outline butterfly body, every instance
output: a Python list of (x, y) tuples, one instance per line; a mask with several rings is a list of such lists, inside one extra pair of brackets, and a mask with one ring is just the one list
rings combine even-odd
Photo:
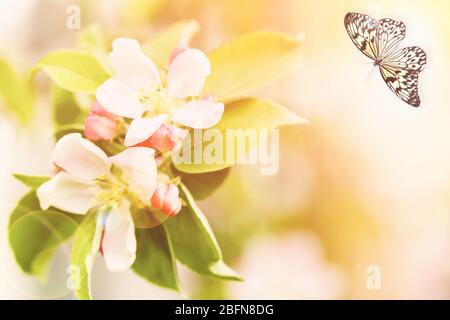
[(426, 64), (426, 53), (420, 48), (415, 46), (398, 49), (399, 42), (404, 39), (406, 32), (406, 28), (403, 22), (394, 20), (387, 18), (379, 20), (374, 19), (367, 15), (356, 13), (347, 13), (344, 20), (345, 27), (352, 41), (359, 50), (365, 55), (373, 60), (373, 65), (379, 67), (382, 78), (388, 86), (400, 99), (414, 107), (420, 106), (420, 98), (418, 94), (418, 74), (422, 71)]
[(375, 66), (380, 66), (382, 64), (383, 60), (384, 59), (377, 59), (379, 60), (375, 60), (373, 64)]

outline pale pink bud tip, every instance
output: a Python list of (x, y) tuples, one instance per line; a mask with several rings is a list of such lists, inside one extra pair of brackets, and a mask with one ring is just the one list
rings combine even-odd
[(105, 117), (111, 120), (115, 121), (119, 121), (120, 119), (120, 117), (108, 111), (104, 108), (96, 101), (92, 104), (91, 109), (91, 114), (95, 114), (100, 116)]
[(87, 118), (85, 124), (84, 135), (89, 139), (93, 141), (104, 140), (111, 140), (115, 137), (117, 128), (117, 124), (120, 118), (112, 114), (107, 111), (96, 102), (94, 102), (92, 106), (91, 112)]
[(175, 59), (178, 55), (185, 51), (189, 49), (187, 46), (181, 45), (177, 47), (172, 51), (172, 52), (169, 58), (169, 64), (171, 64)]
[(179, 196), (179, 191), (176, 185), (173, 184), (173, 183), (161, 182), (158, 185), (156, 190), (152, 196), (151, 203), (154, 208), (160, 209), (168, 215), (173, 216), (177, 214), (181, 209), (182, 205)]
[(150, 138), (143, 142), (138, 145), (156, 149), (162, 152), (171, 151), (177, 147), (182, 141), (186, 137), (187, 131), (176, 126), (167, 124), (163, 124)]

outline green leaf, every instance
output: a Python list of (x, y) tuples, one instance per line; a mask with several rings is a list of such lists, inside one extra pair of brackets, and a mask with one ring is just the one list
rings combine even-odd
[(82, 30), (77, 34), (76, 39), (77, 46), (81, 49), (86, 50), (95, 54), (99, 54), (103, 55), (107, 53), (109, 49), (109, 46), (106, 37), (102, 28), (99, 24), (93, 24)]
[(187, 45), (195, 33), (198, 31), (199, 27), (198, 22), (194, 20), (187, 20), (178, 22), (170, 26), (154, 36), (153, 38), (142, 45), (143, 50), (155, 63), (161, 67), (166, 67), (169, 63), (169, 58), (173, 50), (180, 45)]
[(98, 60), (101, 64), (105, 70), (109, 70), (109, 64), (107, 59), (108, 53), (111, 49), (110, 43), (106, 36), (102, 27), (98, 24), (93, 24), (77, 33), (76, 40), (77, 47), (83, 50), (85, 50), (93, 54)]
[(60, 126), (58, 128), (57, 127), (54, 133), (55, 139), (58, 140), (65, 135), (71, 133), (79, 133), (83, 134), (84, 128), (84, 124), (69, 124)]
[(121, 144), (114, 142), (104, 140), (100, 140), (95, 142), (98, 146), (110, 156), (117, 154), (125, 150), (127, 148), (122, 144)]
[(63, 50), (59, 51), (55, 51), (48, 54), (40, 60), (38, 62), (34, 68), (32, 74), (41, 69), (46, 72), (49, 76), (56, 84), (65, 89), (72, 92), (82, 92), (91, 94), (95, 93), (96, 88), (109, 78), (108, 74), (104, 69), (96, 57), (92, 54), (87, 52), (75, 50)]
[(87, 113), (80, 108), (76, 99), (73, 93), (58, 86), (54, 85), (52, 88), (52, 95), (53, 115), (55, 123), (58, 127), (66, 125), (79, 124), (83, 124), (87, 115)]
[(249, 97), (233, 101), (226, 104), (224, 113), (221, 119), (215, 128), (220, 130), (233, 129), (245, 129), (249, 128), (256, 129), (271, 129), (286, 125), (304, 124), (309, 122), (308, 121), (294, 113), (285, 107), (270, 100)]
[(186, 202), (187, 206), (183, 206), (182, 210), (174, 217), (166, 221), (165, 225), (169, 233), (177, 259), (182, 263), (194, 271), (200, 274), (207, 275), (229, 280), (241, 280), (241, 277), (237, 274), (223, 262), (222, 254), (220, 248), (208, 223), (206, 218), (196, 204), (192, 196), (186, 187), (181, 182), (180, 187), (180, 197)]
[[(178, 161), (175, 157), (177, 154), (172, 155), (176, 169), (183, 172), (190, 173), (199, 173), (210, 172), (224, 169), (234, 164), (248, 153), (264, 136), (259, 136), (259, 129), (264, 129), (269, 135), (271, 130), (284, 125), (288, 125), (308, 123), (306, 120), (290, 111), (284, 107), (272, 101), (255, 98), (243, 98), (226, 104), (224, 113), (221, 120), (214, 128), (218, 130), (218, 135), (222, 141), (215, 137), (199, 141), (196, 137), (203, 137), (204, 131), (199, 130), (190, 137), (183, 141), (183, 149), (189, 151), (185, 161)], [(205, 153), (205, 148), (214, 147), (214, 143), (220, 141), (219, 147), (222, 151), (223, 157), (212, 163), (209, 163), (202, 158), (196, 164), (193, 159), (194, 153), (193, 148), (200, 146), (202, 155)], [(229, 132), (236, 135), (227, 135), (227, 129), (235, 129), (235, 132)], [(238, 148), (239, 140), (243, 141), (243, 148)], [(227, 155), (227, 151), (233, 150), (233, 155)], [(258, 130), (251, 132), (245, 130), (252, 129)], [(232, 145), (235, 149), (230, 149)]]
[(25, 78), (18, 74), (6, 60), (0, 58), (0, 105), (2, 99), (8, 111), (15, 115), (21, 122), (25, 123), (30, 120), (33, 113), (34, 100), (32, 88)]
[(49, 263), (57, 247), (67, 240), (72, 234), (76, 226), (80, 221), (84, 217), (70, 214), (54, 208), (45, 211), (41, 210), (35, 189), (49, 178), (45, 177), (18, 175), (13, 175), (19, 180), (34, 189), (21, 198), (10, 216), (8, 228), (8, 237), (15, 257), (22, 270), (38, 277), (42, 280), (44, 280)]
[(39, 186), (50, 179), (50, 177), (44, 176), (33, 176), (21, 174), (13, 174), (14, 178), (15, 178), (33, 190), (37, 189)]
[(269, 82), (294, 72), (299, 68), (301, 60), (301, 42), (294, 38), (280, 33), (270, 32), (255, 32), (240, 37), (235, 40), (212, 51), (209, 55), (212, 68), (211, 74), (207, 77), (203, 93), (213, 95), (217, 97), (219, 101), (225, 101), (240, 96), (246, 95), (251, 91)]
[(173, 176), (179, 176), (184, 184), (190, 191), (192, 195), (196, 200), (200, 200), (204, 199), (208, 197), (218, 188), (219, 188), (228, 176), (231, 168), (225, 168), (225, 169), (213, 172), (200, 173), (194, 174), (190, 174), (179, 171), (174, 167), (171, 168)]
[(37, 277), (43, 281), (45, 280), (49, 264), (55, 252), (59, 246), (71, 237), (78, 225), (76, 221), (65, 214), (57, 211), (47, 210), (48, 211), (39, 210), (29, 212), (14, 220), (9, 229), (9, 241), (17, 262), (23, 271)]
[(9, 228), (19, 219), (28, 213), (41, 210), (38, 198), (37, 198), (35, 190), (32, 190), (20, 199), (10, 216), (9, 221)]
[(74, 236), (71, 257), (71, 280), (72, 287), (77, 298), (81, 300), (88, 300), (92, 299), (90, 283), (90, 274), (95, 255), (98, 253), (96, 249), (100, 241), (101, 233), (101, 225), (97, 223), (98, 212), (88, 212), (85, 218), (76, 231)]
[(143, 229), (136, 229), (137, 248), (136, 259), (132, 267), (135, 273), (136, 273), (152, 283), (163, 287), (179, 291), (180, 289), (176, 266), (175, 258), (171, 244), (163, 224), (155, 227)]

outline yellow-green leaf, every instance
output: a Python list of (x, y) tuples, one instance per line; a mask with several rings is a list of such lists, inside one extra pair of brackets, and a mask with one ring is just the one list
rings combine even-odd
[[(299, 116), (280, 105), (270, 100), (266, 100), (255, 98), (243, 98), (226, 104), (224, 113), (221, 120), (210, 132), (217, 131), (217, 138), (215, 134), (208, 140), (204, 134), (207, 130), (199, 130), (183, 141), (183, 145), (181, 149), (181, 153), (176, 153), (172, 155), (176, 169), (183, 172), (190, 173), (201, 173), (221, 170), (234, 164), (243, 157), (264, 137), (259, 130), (261, 129), (269, 136), (272, 130), (281, 126), (307, 123), (307, 120)], [(206, 148), (213, 148), (219, 140), (217, 145), (223, 156), (210, 164), (205, 158), (209, 153), (205, 152)], [(194, 161), (195, 153), (203, 155), (201, 161)], [(240, 140), (242, 143), (243, 148), (238, 148)], [(194, 148), (198, 148), (199, 152), (194, 151)], [(232, 150), (233, 154), (226, 154)]]
[(209, 55), (212, 68), (211, 74), (207, 77), (203, 93), (216, 96), (220, 101), (224, 101), (247, 94), (251, 91), (269, 82), (296, 71), (300, 67), (301, 61), (301, 42), (297, 39), (280, 33), (270, 32), (255, 32), (240, 37), (235, 40), (212, 51)]
[(41, 184), (46, 181), (49, 177), (18, 175), (13, 175), (19, 180), (31, 188), (32, 190), (20, 199), (10, 216), (8, 227), (8, 238), (15, 258), (20, 268), (25, 272), (44, 280), (52, 257), (57, 248), (68, 239), (74, 232), (83, 217), (78, 215), (73, 215), (55, 208), (47, 210), (41, 210), (35, 189)]
[(170, 55), (175, 48), (180, 45), (187, 45), (193, 36), (198, 31), (199, 27), (198, 22), (194, 20), (188, 20), (175, 23), (154, 36), (142, 45), (143, 50), (153, 61), (161, 67), (168, 66)]
[(99, 217), (99, 213), (95, 212), (88, 212), (85, 218), (76, 231), (74, 236), (71, 255), (71, 284), (77, 298), (81, 300), (92, 300), (90, 278), (92, 265), (96, 254), (94, 248), (97, 248), (100, 241), (101, 233), (101, 226), (97, 222), (97, 218)]
[(218, 171), (193, 174), (186, 173), (178, 171), (175, 167), (171, 167), (173, 177), (174, 176), (180, 177), (183, 183), (190, 191), (192, 195), (196, 200), (200, 200), (204, 199), (208, 197), (221, 186), (228, 176), (231, 168), (227, 168)]
[(0, 59), (0, 107), (3, 103), (7, 110), (16, 116), (21, 121), (25, 123), (30, 119), (33, 113), (33, 92), (31, 87), (24, 77), (18, 74), (13, 68), (10, 63), (3, 59)]
[(11, 224), (9, 228), (9, 238), (10, 244), (17, 262), (23, 271), (44, 280), (52, 257), (58, 247), (72, 236), (78, 225), (76, 221), (67, 215), (58, 211), (48, 210), (32, 211), (20, 217)]
[(106, 71), (110, 69), (107, 59), (107, 55), (111, 48), (103, 29), (99, 24), (93, 24), (81, 30), (77, 35), (76, 40), (77, 47), (83, 50), (85, 50), (93, 54), (97, 58)]
[(207, 275), (229, 280), (242, 280), (240, 276), (224, 263), (221, 250), (206, 218), (203, 214), (186, 187), (181, 182), (180, 187), (180, 197), (187, 203), (178, 214), (164, 223), (169, 233), (171, 242), (172, 242), (176, 257), (180, 262), (199, 274)]
[(74, 93), (64, 89), (56, 85), (52, 85), (51, 96), (53, 111), (53, 116), (55, 123), (58, 127), (74, 124), (84, 124), (85, 119), (87, 116), (87, 112), (81, 109), (76, 100)]
[(50, 179), (50, 177), (46, 176), (35, 176), (20, 174), (13, 174), (14, 178), (15, 178), (19, 181), (33, 190), (37, 189), (39, 186)]
[(104, 69), (96, 57), (92, 54), (87, 52), (76, 50), (62, 50), (49, 53), (37, 62), (32, 74), (41, 69), (46, 72), (49, 76), (56, 84), (65, 89), (72, 92), (82, 92), (91, 94), (95, 93), (96, 88), (109, 78), (108, 74)]
[(103, 30), (99, 24), (93, 24), (82, 30), (78, 33), (76, 38), (77, 46), (81, 49), (96, 53), (106, 54), (109, 50), (108, 44), (106, 40), (106, 37)]

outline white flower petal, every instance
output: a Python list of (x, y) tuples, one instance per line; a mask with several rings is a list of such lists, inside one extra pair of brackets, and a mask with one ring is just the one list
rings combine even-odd
[(154, 158), (155, 150), (147, 147), (131, 147), (114, 156), (110, 157), (110, 161), (114, 164), (120, 166), (129, 177), (130, 179), (130, 184), (129, 188), (132, 192), (136, 193), (144, 204), (148, 204), (156, 188), (157, 182), (157, 170), (156, 163)]
[(220, 120), (223, 114), (224, 108), (223, 103), (215, 103), (210, 101), (202, 100), (195, 100), (188, 103), (184, 106), (180, 108), (173, 112), (172, 116), (172, 120), (176, 122), (191, 128), (198, 129), (204, 129), (212, 127), (216, 125)]
[(43, 210), (47, 210), (51, 206), (52, 206), (61, 210), (76, 214), (86, 214), (90, 208), (94, 206), (95, 202), (95, 188), (92, 182), (87, 182), (75, 179), (66, 172), (60, 172), (51, 179), (40, 186), (37, 190), (37, 196), (39, 200), (40, 206)]
[(69, 173), (76, 178), (91, 180), (95, 179), (101, 174), (109, 171), (110, 165), (107, 155), (97, 146), (89, 140), (82, 138), (81, 134), (77, 133), (72, 133), (64, 136), (57, 142), (52, 154), (52, 159), (55, 164)]
[(122, 201), (120, 207), (112, 210), (106, 218), (105, 225), (105, 232), (102, 244), (103, 255), (108, 269), (113, 272), (126, 270), (133, 264), (136, 257), (136, 241), (134, 224), (130, 213), (128, 201)]
[(168, 117), (165, 113), (151, 118), (136, 118), (131, 122), (125, 137), (124, 146), (132, 146), (144, 141), (150, 137), (160, 128), (163, 123)]
[(210, 75), (211, 67), (208, 58), (202, 51), (195, 49), (188, 49), (178, 55), (170, 65), (167, 78), (169, 93), (173, 97), (182, 99), (191, 96), (195, 96), (199, 95), (203, 87), (206, 76)]
[(108, 59), (113, 71), (114, 78), (115, 78), (122, 82), (127, 86), (137, 91), (142, 90), (146, 91), (153, 90), (160, 81), (160, 78), (158, 70), (154, 63), (142, 52), (138, 41), (133, 39), (120, 38), (113, 40), (113, 51), (109, 54)]
[(96, 98), (100, 105), (113, 114), (129, 118), (135, 118), (139, 117), (146, 111), (146, 107), (139, 101), (139, 96), (137, 91), (134, 91), (118, 80), (110, 78), (98, 87), (96, 91)]

